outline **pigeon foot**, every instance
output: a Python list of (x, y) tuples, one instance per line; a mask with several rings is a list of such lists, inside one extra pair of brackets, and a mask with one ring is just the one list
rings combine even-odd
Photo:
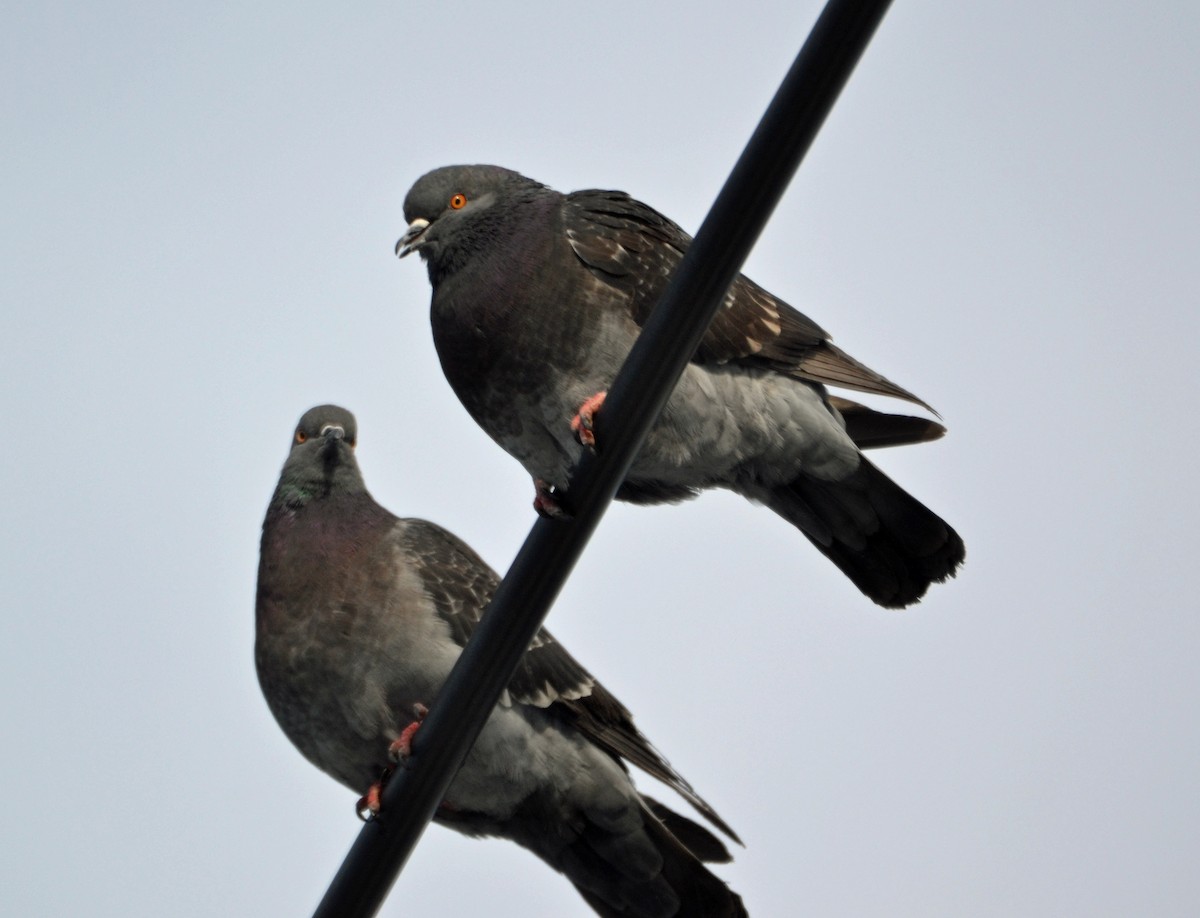
[(413, 705), (413, 712), (416, 719), (401, 731), (400, 735), (389, 745), (388, 755), (391, 760), (398, 763), (410, 757), (412, 753), (412, 740), (428, 712), (428, 708), (419, 702)]
[[(428, 712), (427, 706), (418, 702), (414, 704), (412, 710), (416, 719), (401, 731), (400, 735), (388, 746), (388, 757), (395, 763), (402, 762), (412, 755), (412, 740)], [(381, 799), (383, 790), (394, 771), (394, 766), (390, 765), (384, 768), (380, 778), (371, 785), (366, 792), (356, 803), (356, 815), (365, 822), (368, 818), (377, 816), (381, 810)]]
[(356, 816), (365, 823), (370, 818), (377, 817), (381, 809), (381, 797), (383, 789), (391, 775), (394, 769), (390, 766), (384, 770), (380, 778), (369, 787), (366, 794), (359, 798), (355, 806)]
[(571, 427), (580, 443), (585, 446), (595, 449), (596, 443), (594, 428), (594, 417), (604, 403), (607, 391), (600, 391), (586, 400), (581, 406), (571, 422)]
[(535, 494), (533, 506), (538, 515), (546, 518), (559, 519), (569, 518), (571, 514), (565, 509), (551, 485), (543, 479), (534, 478)]

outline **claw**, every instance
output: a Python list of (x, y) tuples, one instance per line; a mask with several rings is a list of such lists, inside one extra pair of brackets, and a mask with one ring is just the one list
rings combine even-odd
[(541, 478), (534, 478), (535, 494), (533, 506), (539, 516), (550, 518), (564, 518), (570, 515), (562, 505), (554, 491), (553, 486)]
[[(398, 763), (410, 757), (412, 752), (412, 740), (428, 712), (427, 706), (418, 702), (411, 707), (415, 720), (403, 729), (398, 737), (388, 746), (388, 757), (394, 762)], [(364, 822), (379, 815), (381, 808), (381, 799), (383, 790), (394, 771), (393, 765), (384, 768), (379, 779), (370, 786), (367, 791), (356, 803), (356, 814)]]
[(596, 444), (594, 429), (594, 417), (604, 403), (607, 391), (600, 391), (586, 400), (581, 406), (571, 422), (571, 427), (580, 443), (586, 447), (595, 448)]
[(399, 736), (389, 745), (388, 756), (394, 762), (400, 762), (409, 758), (412, 753), (412, 741), (428, 711), (427, 707), (419, 702), (413, 705), (413, 712), (416, 719), (402, 730)]
[(381, 807), (381, 796), (383, 787), (392, 773), (389, 767), (380, 778), (370, 786), (366, 794), (359, 798), (356, 804), (356, 815), (364, 822), (368, 821), (368, 816), (373, 818), (379, 814)]

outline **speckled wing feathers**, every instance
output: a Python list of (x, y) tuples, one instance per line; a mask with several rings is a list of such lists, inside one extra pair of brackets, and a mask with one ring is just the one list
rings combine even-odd
[[(519, 664), (507, 689), (510, 701), (544, 708), (557, 707), (577, 728), (599, 746), (672, 787), (712, 823), (736, 841), (738, 836), (673, 768), (634, 725), (631, 713), (544, 629), (540, 629)], [(435, 524), (413, 519), (404, 521), (404, 550), (418, 560), (425, 588), (432, 598), (438, 613), (448, 624), (454, 641), (464, 647), (474, 630), (500, 579), (467, 544)]]
[[(933, 411), (923, 400), (870, 369), (830, 343), (828, 334), (816, 323), (741, 274), (735, 280), (693, 357), (697, 363), (753, 362), (767, 365), (779, 372), (804, 379), (907, 400)], [(692, 240), (680, 227), (652, 208), (620, 192), (589, 190), (565, 195), (564, 217), (565, 229), (575, 255), (599, 277), (630, 295), (630, 315), (639, 326), (644, 324)]]
[[(420, 562), (420, 571), (425, 588), (432, 598), (439, 615), (449, 625), (452, 639), (460, 646), (465, 646), (499, 583), (499, 578), (467, 544), (442, 528), (422, 520), (405, 520), (404, 549)], [(547, 631), (540, 629), (517, 668), (507, 689), (511, 702), (547, 707), (555, 702), (585, 698), (592, 694), (595, 680)]]

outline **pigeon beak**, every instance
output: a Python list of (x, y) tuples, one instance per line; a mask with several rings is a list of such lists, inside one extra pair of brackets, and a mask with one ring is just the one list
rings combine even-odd
[(345, 432), (343, 427), (333, 424), (327, 424), (321, 428), (321, 435), (323, 439), (319, 452), (326, 464), (331, 466), (339, 464), (340, 447), (338, 442), (344, 440)]
[(396, 244), (395, 251), (397, 257), (403, 258), (421, 247), (421, 238), (431, 222), (423, 218), (416, 218), (409, 225), (406, 231)]

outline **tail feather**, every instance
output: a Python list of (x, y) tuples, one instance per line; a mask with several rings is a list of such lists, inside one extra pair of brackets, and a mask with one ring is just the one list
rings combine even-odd
[(954, 576), (965, 555), (964, 543), (952, 527), (897, 485), (865, 458), (860, 457), (860, 467), (850, 476), (839, 481), (829, 481), (805, 475), (768, 492), (765, 501), (770, 508), (800, 529), (860, 590), (880, 606), (902, 608), (918, 601), (931, 584)]
[(729, 863), (733, 859), (724, 843), (706, 828), (693, 820), (675, 812), (657, 801), (643, 794), (642, 798), (645, 804), (671, 834), (703, 863)]
[[(647, 798), (647, 808), (643, 810), (643, 825), (636, 841), (627, 836), (638, 856), (619, 863), (620, 843), (594, 825), (587, 826), (564, 858), (563, 870), (589, 905), (603, 918), (747, 918), (748, 914), (740, 897), (702, 864), (696, 853), (675, 836), (668, 826), (686, 824), (684, 834), (701, 833), (728, 858), (728, 853), (718, 839), (702, 827)], [(656, 869), (646, 873), (643, 846), (648, 842), (657, 850)], [(671, 823), (664, 822), (660, 816), (665, 813), (671, 817)]]

